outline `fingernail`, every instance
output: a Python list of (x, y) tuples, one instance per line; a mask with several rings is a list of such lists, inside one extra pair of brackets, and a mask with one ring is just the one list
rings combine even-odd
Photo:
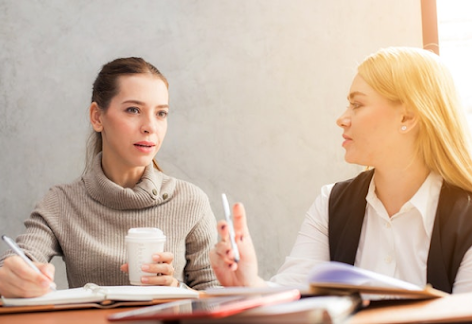
[(158, 261), (160, 259), (160, 255), (156, 254), (153, 254), (153, 259), (154, 261)]
[(149, 270), (149, 265), (142, 265), (141, 268), (143, 270)]
[(141, 280), (144, 284), (145, 283), (149, 282), (149, 278), (147, 277), (142, 277)]
[(45, 280), (41, 282), (41, 286), (45, 287), (49, 287), (50, 283), (49, 281), (45, 281)]

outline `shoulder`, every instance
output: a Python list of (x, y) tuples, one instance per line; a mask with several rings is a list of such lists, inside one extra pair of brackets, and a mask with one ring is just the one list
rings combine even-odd
[(361, 182), (365, 182), (369, 183), (371, 179), (373, 174), (373, 170), (368, 170), (370, 171), (365, 171), (352, 178), (338, 182), (324, 185), (321, 187), (321, 191), (320, 193), (310, 208), (310, 210), (315, 209), (322, 210), (326, 209), (332, 193), (335, 195), (345, 191), (353, 186), (357, 185)]
[(328, 203), (329, 199), (332, 189), (335, 184), (333, 183), (331, 184), (323, 185), (319, 194), (308, 210), (306, 214), (306, 221), (311, 224), (316, 224), (315, 226), (319, 227), (321, 223), (325, 227), (327, 226), (328, 214)]
[(459, 219), (461, 224), (464, 226), (468, 226), (472, 228), (472, 224), (469, 220), (472, 215), (472, 193), (463, 189), (445, 182), (443, 182), (440, 193), (439, 197), (438, 208), (439, 215), (442, 215), (441, 220), (443, 222), (449, 222), (453, 219)]
[(468, 202), (472, 201), (471, 200), (472, 194), (471, 192), (451, 184), (444, 181), (441, 188), (441, 194), (447, 196), (455, 197), (456, 199), (465, 200)]
[(181, 215), (187, 224), (194, 224), (192, 225), (201, 224), (198, 226), (205, 226), (208, 230), (212, 229), (216, 226), (214, 214), (211, 207), (210, 201), (208, 196), (201, 188), (194, 184), (180, 179), (172, 178), (175, 185), (170, 202), (173, 210), (179, 210), (179, 215)]
[(44, 198), (46, 199), (57, 198), (67, 196), (73, 196), (78, 194), (78, 193), (83, 191), (84, 185), (83, 187), (83, 182), (81, 178), (79, 178), (70, 183), (58, 184), (57, 184), (49, 188), (49, 190), (45, 193)]
[(171, 182), (174, 184), (173, 187), (172, 198), (176, 201), (180, 203), (184, 203), (188, 205), (204, 207), (209, 207), (209, 199), (207, 195), (201, 188), (194, 184), (190, 182), (175, 178), (164, 174), (163, 177), (163, 186), (167, 183)]
[(339, 200), (341, 197), (345, 197), (349, 200), (353, 199), (353, 197), (364, 196), (366, 195), (372, 178), (375, 170), (371, 170), (363, 171), (355, 177), (344, 181), (338, 182), (333, 186), (330, 197), (330, 201), (334, 202), (333, 199)]
[(472, 193), (456, 186), (444, 182), (441, 189), (438, 206), (439, 215), (442, 215), (441, 220), (444, 222), (449, 222), (453, 219), (459, 220), (460, 226), (468, 226), (472, 229), (472, 222), (469, 221), (472, 214)]
[(164, 174), (163, 179), (163, 183), (170, 181), (174, 182), (175, 184), (175, 192), (178, 194), (185, 194), (189, 195), (189, 198), (194, 198), (199, 199), (206, 198), (208, 199), (206, 194), (205, 193), (201, 188), (194, 184), (190, 182), (175, 178)]
[(51, 187), (48, 190), (39, 201), (37, 201), (34, 208), (33, 213), (38, 213), (46, 217), (60, 217), (62, 210), (68, 206), (73, 205), (77, 201), (82, 199), (84, 191), (83, 186), (81, 179), (79, 179), (67, 184), (58, 184)]

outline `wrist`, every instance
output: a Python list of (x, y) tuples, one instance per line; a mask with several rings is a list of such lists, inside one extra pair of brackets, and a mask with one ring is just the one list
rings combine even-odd
[(250, 287), (266, 287), (268, 286), (265, 280), (258, 276), (247, 285), (245, 286)]

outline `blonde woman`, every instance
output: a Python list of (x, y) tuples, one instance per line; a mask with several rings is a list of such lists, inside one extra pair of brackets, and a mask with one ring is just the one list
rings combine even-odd
[[(283, 285), (303, 284), (310, 269), (319, 262), (340, 261), (423, 286), (428, 283), (441, 290), (455, 293), (472, 291), (472, 159), (469, 148), (469, 136), (451, 75), (435, 54), (422, 49), (393, 47), (378, 51), (365, 59), (360, 65), (347, 96), (349, 106), (336, 122), (343, 130), (343, 145), (347, 162), (366, 166), (370, 169), (349, 180), (321, 187), (321, 192), (308, 212), (291, 253), (277, 274), (270, 280)], [(220, 222), (217, 227), (222, 239), (210, 253), (212, 265), (219, 280), (223, 285), (259, 286), (268, 284), (257, 274), (257, 260), (246, 223), (246, 216), (242, 205), (234, 205), (236, 237), (241, 257), (239, 264), (234, 262), (225, 222)]]

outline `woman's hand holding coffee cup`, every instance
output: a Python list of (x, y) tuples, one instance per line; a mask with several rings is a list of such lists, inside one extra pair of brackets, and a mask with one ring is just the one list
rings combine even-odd
[(130, 283), (133, 285), (151, 285), (174, 286), (179, 286), (179, 282), (173, 276), (174, 272), (174, 268), (172, 264), (174, 256), (171, 252), (164, 252), (164, 248), (166, 237), (160, 229), (154, 228), (131, 228), (125, 238), (128, 263), (121, 266), (121, 270), (129, 274)]
[[(171, 252), (162, 252), (158, 253), (154, 253), (152, 256), (153, 263), (141, 265), (141, 271), (146, 273), (153, 274), (150, 276), (141, 276), (141, 283), (144, 285), (176, 286), (179, 286), (179, 283), (177, 279), (173, 277), (174, 269), (172, 264), (174, 256)], [(128, 263), (121, 265), (120, 269), (128, 274)]]

